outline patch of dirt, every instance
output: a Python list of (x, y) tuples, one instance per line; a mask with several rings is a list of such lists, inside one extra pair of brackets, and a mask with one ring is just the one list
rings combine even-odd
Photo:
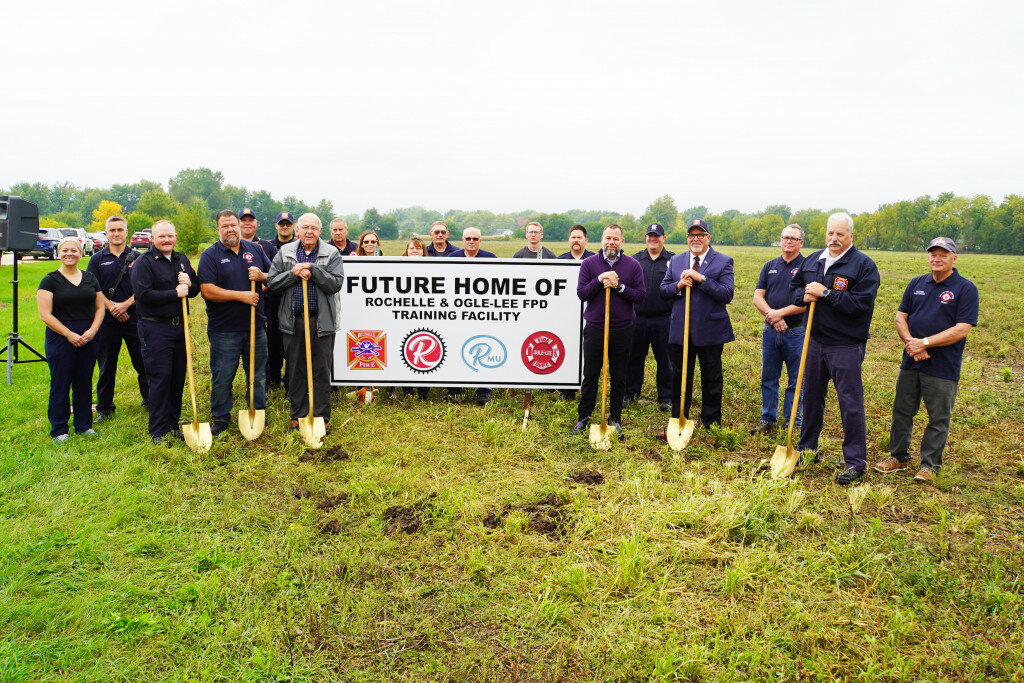
[(321, 533), (327, 535), (336, 535), (340, 533), (341, 525), (339, 521), (335, 519), (327, 519), (320, 524), (318, 528)]
[(409, 506), (390, 506), (384, 511), (383, 519), (389, 523), (385, 533), (389, 536), (399, 532), (409, 534), (414, 533), (422, 527), (423, 522), (420, 515), (429, 504), (430, 500), (436, 498), (437, 493), (431, 493), (429, 496)]
[(603, 474), (597, 471), (585, 469), (571, 474), (568, 476), (574, 482), (587, 485), (599, 485), (605, 483), (605, 478)]
[(334, 496), (328, 496), (315, 506), (321, 510), (329, 511), (348, 502), (350, 494), (343, 492)]
[(300, 499), (308, 498), (311, 494), (310, 490), (307, 487), (301, 486), (297, 487), (293, 490), (293, 494), (295, 498)]
[(649, 449), (643, 452), (644, 456), (651, 460), (660, 462), (664, 460), (663, 454), (660, 450), (654, 449)]
[(333, 571), (334, 576), (339, 579), (344, 580), (351, 576), (351, 571), (346, 563), (340, 563)]
[(317, 449), (307, 449), (303, 454), (299, 456), (299, 461), (304, 462), (315, 461), (323, 463), (328, 463), (336, 461), (350, 460), (350, 454), (339, 446), (333, 446), (325, 450)]
[(564, 507), (564, 503), (553, 494), (549, 494), (531, 503), (514, 506), (510, 504), (505, 505), (500, 511), (492, 511), (482, 519), (482, 523), (486, 528), (495, 529), (499, 527), (507, 516), (513, 510), (521, 510), (529, 516), (527, 527), (528, 531), (544, 535), (553, 540), (558, 540), (569, 534), (574, 524)]

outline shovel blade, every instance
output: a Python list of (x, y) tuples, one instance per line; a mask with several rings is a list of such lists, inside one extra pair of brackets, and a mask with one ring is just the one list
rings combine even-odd
[(209, 423), (186, 423), (181, 425), (182, 432), (186, 443), (191, 450), (197, 453), (205, 453), (209, 451), (212, 446), (213, 439)]
[(614, 426), (609, 425), (591, 424), (589, 434), (590, 444), (597, 450), (610, 450), (612, 445), (611, 438), (612, 432), (615, 431)]
[(326, 434), (326, 428), (322, 417), (311, 417), (303, 418), (298, 419), (300, 435), (308, 446), (312, 448), (318, 448), (322, 446), (323, 439)]
[(783, 478), (791, 476), (797, 465), (799, 459), (800, 453), (791, 447), (782, 445), (778, 445), (770, 461), (770, 477), (773, 479)]
[(240, 432), (247, 441), (253, 441), (261, 435), (265, 427), (265, 410), (255, 410), (251, 412), (247, 409), (239, 411), (238, 418), (238, 423)]
[(680, 451), (686, 448), (691, 438), (695, 428), (695, 421), (687, 419), (681, 421), (677, 418), (670, 418), (666, 430), (666, 438), (669, 445), (674, 451)]

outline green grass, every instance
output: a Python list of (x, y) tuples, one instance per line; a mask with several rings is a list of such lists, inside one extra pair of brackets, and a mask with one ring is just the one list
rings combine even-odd
[[(122, 354), (116, 419), (98, 426), (100, 439), (53, 446), (45, 417), (48, 374), (44, 364), (19, 365), (0, 405), (0, 680), (496, 680), (724, 680), (777, 679), (1001, 680), (1024, 677), (1020, 570), (1024, 535), (1024, 444), (1021, 349), (1024, 338), (1024, 288), (1014, 276), (1020, 258), (966, 255), (958, 265), (982, 292), (981, 326), (971, 332), (943, 475), (935, 487), (914, 485), (909, 474), (870, 475), (851, 491), (830, 483), (842, 433), (833, 395), (827, 407), (823, 463), (802, 469), (792, 481), (769, 481), (757, 470), (774, 449), (775, 438), (747, 436), (759, 413), (760, 319), (749, 302), (760, 265), (775, 253), (767, 248), (721, 248), (736, 258), (737, 297), (730, 309), (738, 341), (726, 346), (724, 424), (716, 433), (698, 432), (686, 453), (674, 454), (653, 436), (666, 419), (649, 400), (625, 412), (628, 441), (602, 453), (564, 434), (575, 418), (575, 404), (558, 400), (556, 392), (536, 392), (529, 429), (521, 434), (522, 393), (500, 390), (487, 408), (407, 398), (353, 406), (337, 396), (335, 423), (352, 418), (327, 441), (348, 451), (350, 459), (301, 461), (304, 445), (282, 429), (287, 407), (280, 391), (269, 396), (267, 432), (250, 445), (234, 429), (205, 455), (149, 444), (127, 354)], [(884, 275), (864, 371), (871, 457), (883, 453), (900, 348), (891, 321), (907, 280), (925, 271), (923, 254), (874, 253)], [(42, 351), (42, 328), (34, 307), (35, 286), (54, 263), (22, 264), (21, 320), (24, 339)], [(209, 376), (201, 303), (195, 313), (200, 414), (208, 417)], [(384, 512), (393, 506), (410, 507), (421, 525), (407, 534)], [(0, 292), (0, 332), (11, 328), (10, 284)], [(575, 484), (568, 476), (586, 468), (604, 474), (604, 484)], [(326, 497), (348, 494), (334, 509), (318, 509)], [(519, 244), (499, 241), (492, 250), (508, 256)], [(653, 364), (647, 372), (646, 397), (653, 396)]]

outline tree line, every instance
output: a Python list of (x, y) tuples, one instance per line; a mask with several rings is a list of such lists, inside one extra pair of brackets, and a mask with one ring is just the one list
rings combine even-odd
[[(260, 221), (259, 236), (274, 237), (274, 220), (281, 211), (316, 214), (326, 223), (337, 217), (348, 221), (351, 235), (372, 228), (384, 239), (424, 233), (432, 222), (443, 219), (456, 236), (465, 227), (478, 227), (486, 235), (512, 233), (515, 238), (523, 238), (525, 224), (536, 220), (544, 226), (546, 241), (565, 241), (573, 224), (584, 224), (590, 234), (598, 234), (609, 222), (621, 225), (628, 241), (642, 241), (647, 224), (658, 223), (665, 227), (668, 243), (684, 244), (687, 224), (695, 218), (705, 219), (717, 244), (767, 246), (773, 244), (786, 224), (797, 223), (807, 232), (807, 247), (823, 245), (827, 216), (841, 208), (822, 210), (810, 208), (794, 211), (787, 205), (772, 205), (752, 214), (730, 209), (714, 215), (702, 204), (680, 210), (672, 196), (666, 194), (654, 200), (640, 217), (611, 211), (574, 209), (555, 214), (527, 210), (506, 213), (456, 210), (441, 212), (414, 205), (383, 213), (372, 207), (359, 214), (338, 215), (327, 198), (312, 205), (290, 195), (277, 200), (268, 190), (253, 191), (224, 182), (223, 173), (206, 168), (184, 169), (163, 185), (150, 179), (102, 188), (79, 187), (68, 182), (52, 184), (20, 182), (0, 192), (20, 196), (39, 205), (42, 227), (72, 227), (98, 231), (109, 214), (125, 215), (131, 233), (150, 227), (155, 220), (167, 218), (177, 225), (181, 249), (191, 252), (214, 237), (214, 218), (218, 210), (251, 208)], [(988, 196), (963, 197), (949, 192), (879, 206), (876, 211), (854, 214), (856, 244), (862, 248), (906, 251), (923, 248), (934, 236), (947, 236), (956, 240), (962, 250), (1006, 254), (1024, 254), (1024, 196), (1008, 195), (998, 204)]]

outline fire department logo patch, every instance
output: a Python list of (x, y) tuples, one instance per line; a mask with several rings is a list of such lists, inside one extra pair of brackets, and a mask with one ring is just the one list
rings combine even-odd
[(798, 268), (793, 268), (791, 271), (791, 276), (795, 276), (797, 274), (798, 270)]
[(939, 296), (940, 301), (944, 304), (948, 303), (954, 299), (954, 295), (951, 291), (947, 290), (942, 292)]
[(841, 277), (836, 277), (833, 284), (832, 289), (839, 291), (844, 291), (848, 289), (849, 282), (847, 278)]
[(358, 370), (380, 370), (385, 368), (387, 364), (386, 333), (382, 330), (350, 330), (347, 334), (347, 362), (349, 369)]
[(533, 373), (544, 375), (553, 373), (560, 367), (565, 357), (565, 352), (562, 340), (555, 334), (545, 331), (541, 331), (530, 335), (525, 340), (521, 349), (521, 358), (525, 366)]
[(248, 262), (252, 262), (254, 257), (251, 253), (247, 252), (246, 251), (243, 255), (243, 259)]

